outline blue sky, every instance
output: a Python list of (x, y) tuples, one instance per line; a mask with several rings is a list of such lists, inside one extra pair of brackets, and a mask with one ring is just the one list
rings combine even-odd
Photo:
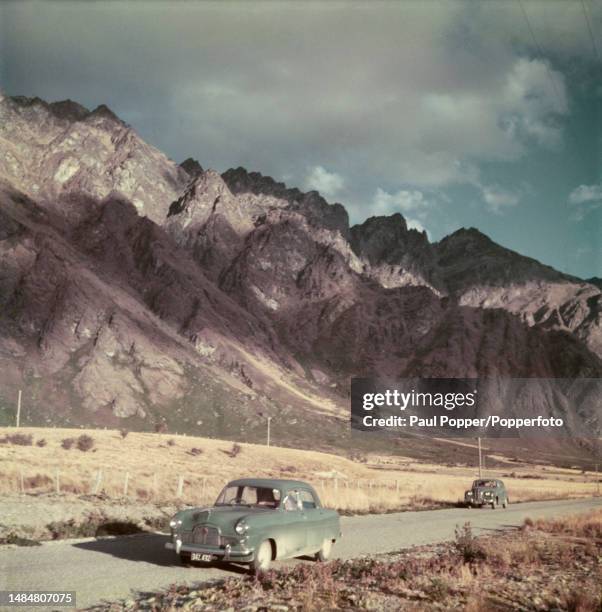
[(329, 201), (343, 202), (355, 223), (373, 215), (401, 212), (415, 228), (425, 228), (434, 241), (462, 226), (475, 226), (503, 245), (581, 277), (602, 276), (602, 175), (600, 107), (602, 100), (600, 57), (602, 50), (602, 5), (591, 0), (494, 0), (478, 3), (428, 0), (417, 2), (234, 3), (188, 2), (3, 2), (0, 6), (0, 85), (7, 94), (36, 95), (51, 101), (70, 98), (92, 107), (105, 102), (144, 137), (178, 162), (190, 156), (220, 171), (240, 164), (304, 189), (318, 188)]

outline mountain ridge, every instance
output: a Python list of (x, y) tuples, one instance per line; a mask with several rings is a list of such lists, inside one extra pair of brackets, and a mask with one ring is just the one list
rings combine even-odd
[(315, 191), (306, 193), (241, 167), (219, 174), (190, 158), (179, 165), (148, 144), (102, 104), (92, 112), (71, 101), (48, 104), (36, 99), (0, 98), (0, 138), (8, 154), (0, 162), (1, 265), (0, 357), (8, 390), (32, 380), (39, 396), (56, 398), (47, 416), (38, 398), (35, 418), (113, 425), (123, 419), (148, 430), (158, 419), (191, 431), (207, 427), (211, 433), (239, 437), (261, 429), (265, 413), (273, 415), (276, 429), (298, 428), (298, 435), (311, 439), (315, 427), (299, 425), (300, 412), (324, 420), (324, 439), (341, 440), (350, 376), (429, 376), (602, 377), (602, 301), (599, 288), (502, 247), (473, 228), (462, 229), (434, 244), (424, 234), (408, 227), (402, 214), (371, 218), (352, 226), (342, 204), (330, 204)]

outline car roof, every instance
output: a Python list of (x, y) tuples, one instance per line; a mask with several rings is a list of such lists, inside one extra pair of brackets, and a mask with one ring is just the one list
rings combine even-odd
[(280, 479), (254, 478), (244, 478), (235, 480), (229, 482), (228, 485), (241, 486), (253, 486), (271, 488), (276, 488), (282, 490), (288, 490), (298, 488), (304, 488), (313, 490), (312, 486), (305, 482), (296, 480)]

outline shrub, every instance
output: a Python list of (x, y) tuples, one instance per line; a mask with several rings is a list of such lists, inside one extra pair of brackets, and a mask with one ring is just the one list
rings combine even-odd
[(168, 430), (167, 424), (163, 422), (157, 422), (159, 423), (155, 423), (154, 428), (156, 433), (166, 433)]
[(52, 484), (53, 480), (47, 475), (36, 474), (36, 475), (31, 477), (27, 477), (24, 483), (27, 489), (35, 488), (39, 488), (46, 487)]
[(196, 456), (200, 455), (203, 453), (202, 449), (195, 447), (194, 447), (190, 449), (189, 454)]
[(63, 449), (68, 450), (72, 448), (72, 447), (75, 443), (75, 439), (73, 438), (66, 438), (62, 440), (61, 445)]
[(15, 445), (28, 446), (33, 446), (33, 438), (31, 434), (24, 434), (16, 433), (14, 434), (10, 434), (6, 436), (6, 440), (10, 443)]
[(455, 539), (453, 543), (453, 547), (460, 555), (465, 563), (473, 563), (473, 562), (485, 559), (486, 555), (485, 551), (481, 544), (472, 532), (471, 524), (468, 522), (462, 527), (456, 526), (455, 531)]
[(174, 439), (171, 439), (167, 440), (167, 445), (171, 447), (174, 446), (175, 446), (176, 443)]
[(77, 447), (80, 451), (85, 452), (92, 449), (94, 445), (94, 441), (92, 437), (86, 434), (82, 434), (77, 440)]
[(46, 440), (42, 438), (43, 439), (39, 439), (36, 443), (36, 447), (37, 446), (41, 448), (46, 446), (47, 444)]
[(129, 433), (130, 432), (126, 429), (121, 429), (120, 432), (121, 437), (124, 439), (126, 438)]
[(230, 450), (222, 450), (223, 453), (232, 458), (235, 458), (242, 450), (241, 446), (240, 445), (235, 443)]

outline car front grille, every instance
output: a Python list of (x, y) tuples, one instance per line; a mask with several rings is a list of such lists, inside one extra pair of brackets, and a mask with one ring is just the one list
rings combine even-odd
[(217, 528), (205, 526), (198, 526), (193, 529), (192, 534), (191, 543), (210, 546), (220, 546), (220, 536)]

